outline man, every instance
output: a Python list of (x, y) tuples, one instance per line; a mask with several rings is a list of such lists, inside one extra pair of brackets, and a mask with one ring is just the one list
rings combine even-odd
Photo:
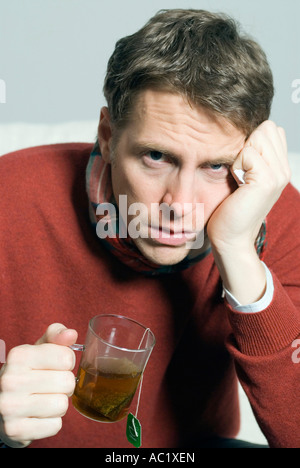
[[(101, 110), (97, 141), (93, 149), (87, 144), (61, 145), (26, 150), (1, 159), (1, 298), (2, 336), (11, 350), (1, 371), (0, 390), (1, 438), (8, 446), (57, 447), (126, 447), (125, 421), (110, 425), (97, 423), (84, 418), (68, 406), (68, 398), (74, 390), (75, 353), (68, 346), (84, 339), (88, 319), (100, 313), (107, 312), (125, 315), (142, 322), (155, 333), (156, 343), (144, 376), (138, 415), (143, 427), (143, 447), (219, 447), (236, 436), (239, 426), (237, 375), (247, 394), (259, 423), (271, 447), (298, 447), (300, 441), (297, 432), (300, 409), (298, 394), (299, 366), (292, 362), (293, 343), (300, 331), (299, 193), (289, 183), (290, 174), (284, 130), (268, 120), (273, 94), (272, 76), (265, 55), (255, 42), (239, 34), (233, 21), (223, 16), (195, 10), (171, 10), (158, 13), (137, 33), (119, 41), (109, 62), (104, 91), (108, 105)], [(121, 199), (126, 195), (125, 234), (135, 217), (130, 208), (137, 202), (146, 208), (139, 218), (139, 236), (122, 235), (101, 207), (113, 204), (120, 219)], [(106, 239), (95, 236), (95, 227), (103, 233), (103, 217), (109, 227)], [(193, 242), (202, 231), (204, 244), (193, 249)], [(202, 226), (196, 222), (199, 205), (204, 207)], [(163, 210), (159, 211), (161, 205), (171, 208), (169, 220)]]

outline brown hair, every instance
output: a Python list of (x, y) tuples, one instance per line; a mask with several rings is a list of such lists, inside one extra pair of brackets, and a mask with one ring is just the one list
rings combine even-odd
[(184, 95), (190, 103), (203, 106), (224, 117), (248, 135), (262, 122), (269, 117), (274, 90), (272, 74), (264, 52), (255, 41), (239, 32), (239, 25), (231, 18), (223, 14), (216, 14), (201, 10), (192, 10), (176, 9), (172, 10), (161, 10), (141, 29), (134, 34), (119, 40), (109, 61), (104, 87), (104, 91), (112, 121), (118, 128), (122, 128), (128, 120), (132, 106), (138, 93), (147, 88), (164, 89)]

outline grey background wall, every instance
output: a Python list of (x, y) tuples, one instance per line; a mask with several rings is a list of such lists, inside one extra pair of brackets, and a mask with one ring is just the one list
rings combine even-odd
[[(286, 129), (290, 151), (300, 152), (300, 30), (298, 22), (300, 15), (300, 0), (253, 0), (249, 1), (233, 0), (125, 0), (0, 0), (0, 123), (20, 122), (41, 123), (55, 123), (71, 121), (98, 119), (100, 106), (106, 104), (102, 95), (102, 85), (108, 59), (118, 38), (132, 33), (142, 26), (154, 13), (163, 8), (201, 8), (216, 11), (223, 11), (232, 15), (242, 24), (243, 29), (257, 39), (266, 51), (274, 74), (276, 91), (271, 118)], [(299, 92), (291, 87), (294, 81), (298, 80)]]

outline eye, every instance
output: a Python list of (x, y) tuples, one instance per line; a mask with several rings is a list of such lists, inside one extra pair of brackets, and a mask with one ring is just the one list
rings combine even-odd
[(154, 151), (150, 151), (148, 154), (151, 159), (151, 160), (156, 161), (160, 161), (163, 157), (164, 156), (163, 153), (159, 152), (160, 151), (156, 151), (152, 150)]
[(214, 181), (223, 181), (227, 180), (228, 177), (230, 172), (229, 171), (229, 167), (227, 164), (221, 163), (209, 163), (205, 165), (203, 169), (204, 169), (205, 173), (209, 179), (209, 180)]
[(223, 168), (224, 164), (211, 164), (210, 167), (212, 170), (217, 171)]
[(154, 150), (147, 150), (149, 151), (143, 153), (143, 157), (145, 164), (151, 167), (155, 168), (159, 168), (163, 167), (168, 163), (170, 162), (169, 157), (165, 154), (160, 151)]

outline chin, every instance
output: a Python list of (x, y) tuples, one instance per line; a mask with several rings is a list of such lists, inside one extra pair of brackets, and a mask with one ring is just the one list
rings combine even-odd
[(184, 246), (178, 247), (174, 247), (163, 245), (148, 245), (138, 238), (135, 242), (136, 246), (145, 258), (153, 263), (161, 266), (174, 265), (180, 263), (189, 253), (189, 249)]

